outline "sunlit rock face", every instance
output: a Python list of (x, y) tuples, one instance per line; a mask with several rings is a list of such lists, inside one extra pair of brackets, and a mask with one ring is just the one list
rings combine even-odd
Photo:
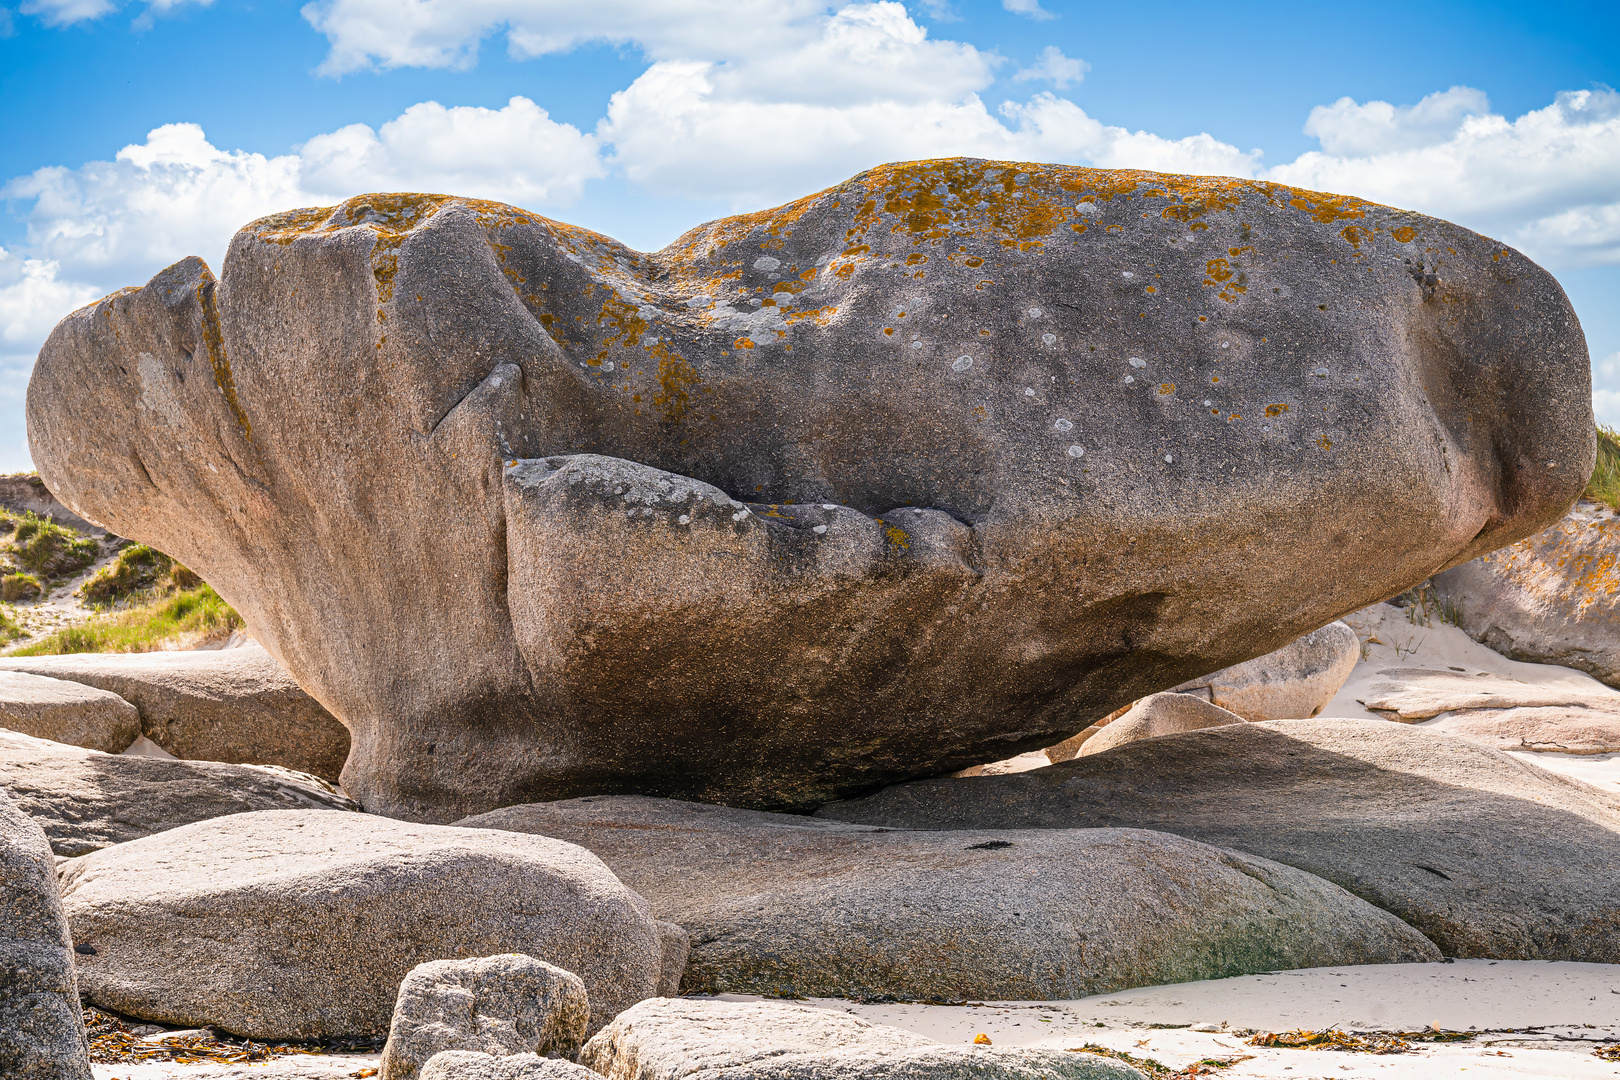
[(505, 205), (434, 195), (374, 195), (260, 219), (236, 235), (219, 281), (195, 258), (67, 317), (43, 349), (27, 401), (33, 455), (50, 487), (73, 509), (192, 565), (244, 614), (253, 632), (354, 735), (343, 784), (372, 811), (441, 822), (508, 803), (631, 791), (761, 808), (794, 808), (1055, 743), (1130, 700), (1247, 658), (1557, 520), (1584, 485), (1594, 455), (1587, 349), (1555, 280), (1513, 249), (1445, 222), (1359, 200), (1248, 181), (957, 159), (885, 166), (781, 208), (702, 225), (655, 254)]

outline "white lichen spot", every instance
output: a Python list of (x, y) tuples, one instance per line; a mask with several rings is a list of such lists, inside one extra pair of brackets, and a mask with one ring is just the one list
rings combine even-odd
[(1202, 402), (1203, 406), (1208, 407), (1212, 406), (1212, 401), (1209, 399), (1204, 399)]
[(749, 299), (748, 303), (750, 306), (757, 307), (761, 306), (763, 302), (761, 298), (756, 297)]
[(1128, 360), (1129, 365), (1134, 368), (1139, 369), (1145, 368), (1146, 362), (1142, 357), (1130, 357)]
[(615, 364), (611, 361), (606, 361), (601, 366), (602, 371), (610, 373), (615, 370)]
[(1041, 339), (1043, 343), (1049, 346), (1055, 344), (1057, 338), (1055, 334), (1051, 333), (1044, 333)]
[(622, 495), (625, 489), (621, 486), (614, 489), (614, 495)]
[(746, 507), (744, 507), (731, 516), (734, 522), (740, 522), (749, 515), (750, 510)]
[(1072, 422), (1065, 418), (1060, 418), (1055, 421), (1053, 426), (1057, 431), (1064, 432), (1072, 430), (1074, 426)]
[(817, 525), (812, 527), (812, 532), (819, 535), (827, 532), (828, 527), (825, 525)]
[(915, 350), (923, 348), (923, 343), (920, 341), (913, 341), (911, 344), (911, 348)]
[(1032, 307), (1027, 310), (1027, 314), (1030, 318), (1035, 319), (1041, 318), (1043, 314), (1042, 308), (1037, 307)]
[(677, 519), (678, 524), (683, 525), (688, 525), (691, 521), (690, 515), (682, 514)]
[(1030, 397), (1036, 396), (1036, 391), (1031, 387), (1026, 387), (1024, 391), (1025, 396)]
[(952, 370), (959, 373), (969, 370), (972, 366), (974, 361), (972, 357), (967, 355), (963, 355), (954, 360), (951, 365)]
[(757, 270), (768, 271), (775, 271), (782, 265), (779, 259), (769, 256), (761, 256), (754, 261), (753, 268)]
[(1127, 375), (1124, 380), (1125, 384), (1129, 385), (1134, 384), (1135, 381), (1134, 376)]
[(1067, 452), (1070, 457), (1075, 458), (1083, 457), (1085, 452), (1083, 447), (1077, 444), (1069, 445)]
[(821, 508), (826, 511), (831, 511), (836, 509), (836, 504), (821, 504)]
[(1173, 463), (1173, 456), (1167, 453), (1164, 457), (1164, 461), (1167, 463)]
[(1135, 276), (1133, 272), (1128, 271), (1124, 271), (1122, 274), (1122, 278), (1128, 281), (1133, 280)]
[(1313, 374), (1319, 377), (1326, 377), (1329, 373), (1329, 369), (1324, 366), (1320, 366), (1314, 369)]
[(1224, 341), (1219, 344), (1222, 349), (1227, 349), (1231, 346), (1229, 341)]

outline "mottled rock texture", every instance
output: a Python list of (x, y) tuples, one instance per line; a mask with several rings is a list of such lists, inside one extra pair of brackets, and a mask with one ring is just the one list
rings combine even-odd
[(0, 671), (0, 728), (39, 738), (110, 753), (119, 753), (130, 746), (141, 734), (140, 715), (134, 706), (116, 694), (71, 681), (12, 671)]
[(357, 811), (359, 806), (319, 778), (276, 767), (170, 760), (152, 757), (110, 754), (0, 731), (0, 787), (44, 830), (55, 855), (77, 856), (199, 821), (253, 811), (281, 809), (327, 809)]
[(400, 985), (379, 1069), (381, 1080), (417, 1080), (422, 1066), (436, 1054), (450, 1050), (464, 1050), (497, 1056), (521, 1054), (576, 1057), (586, 1037), (591, 1012), (585, 985), (577, 975), (526, 955), (510, 953), (472, 959), (431, 961), (412, 968)]
[(1110, 722), (1078, 748), (1078, 757), (1101, 752), (1116, 746), (1158, 736), (1245, 722), (1243, 717), (1193, 695), (1166, 692), (1149, 696), (1140, 700), (1121, 716)]
[(1610, 685), (1620, 687), (1620, 519), (1610, 507), (1583, 499), (1557, 524), (1529, 538), (1436, 575), (1433, 584), (1445, 617), (1483, 644), (1511, 658), (1527, 662), (1556, 664), (1581, 670)]
[(236, 235), (219, 280), (195, 257), (66, 318), (47, 341), (29, 384), (29, 445), (46, 481), (69, 507), (182, 559), (243, 613), (254, 636), (354, 733), (343, 784), (371, 810), (441, 822), (511, 803), (624, 790), (784, 809), (1051, 746), (1131, 700), (1272, 650), (1329, 621), (1556, 522), (1584, 486), (1595, 453), (1586, 344), (1555, 280), (1513, 249), (1442, 221), (1362, 201), (1249, 181), (953, 159), (884, 166), (777, 209), (702, 225), (656, 254), (504, 205), (428, 195), (373, 195), (258, 220)]
[(478, 1051), (443, 1051), (430, 1059), (421, 1072), (421, 1080), (600, 1080), (600, 1074), (567, 1060), (540, 1057), (532, 1053), (503, 1056), (495, 1056)]
[(832, 1010), (778, 1002), (737, 1002), (687, 999), (651, 999), (628, 1010), (586, 1043), (580, 1062), (610, 1080), (958, 1080), (1141, 1080), (1143, 1074), (1119, 1062), (1088, 1054), (1048, 1049), (945, 1045), (901, 1029), (878, 1025)]
[(0, 790), (0, 1076), (10, 1080), (90, 1080), (91, 1072), (74, 968), (74, 953), (58, 890), (55, 864), (50, 848), (38, 827)]
[(0, 671), (24, 672), (79, 683), (117, 694), (132, 703), (140, 714), (141, 732), (175, 757), (191, 760), (279, 766), (336, 781), (349, 751), (348, 730), (302, 688), (261, 646), (251, 644), (237, 649), (0, 658)]
[(662, 951), (659, 930), (643, 899), (624, 887), (594, 855), (572, 844), (537, 836), (406, 823), (365, 815), (317, 811), (267, 811), (189, 825), (71, 860), (62, 868), (63, 902), (77, 941), (97, 950), (79, 958), (79, 978), (88, 1001), (125, 1015), (177, 1025), (209, 1025), (256, 1039), (311, 1039), (383, 1034), (388, 1030), (399, 986), (411, 969), (426, 961), (522, 952), (576, 973), (587, 987), (593, 1031), (630, 1004), (657, 993)]
[(694, 941), (681, 990), (801, 996), (1010, 999), (1068, 999), (1127, 988), (1288, 968), (1439, 959), (1436, 949), (1412, 928), (1326, 882), (1277, 863), (1139, 829), (911, 831), (882, 830), (810, 818), (634, 796), (600, 796), (505, 808), (459, 823), (555, 837), (592, 850), (659, 915), (687, 927)]
[(1232, 725), (1152, 739), (1018, 775), (920, 781), (821, 809), (818, 814), (832, 819), (908, 829), (1136, 827), (1160, 830), (1267, 857), (1334, 882), (1423, 932), (1448, 956), (1620, 963), (1620, 797), (1466, 740), (1386, 721), (1321, 718)]

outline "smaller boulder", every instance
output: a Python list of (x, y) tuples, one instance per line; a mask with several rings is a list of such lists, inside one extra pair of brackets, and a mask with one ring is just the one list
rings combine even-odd
[(428, 1061), (421, 1071), (421, 1080), (603, 1080), (598, 1074), (573, 1062), (554, 1058), (543, 1058), (533, 1053), (499, 1056), (464, 1050), (443, 1051)]
[(1077, 756), (1091, 755), (1124, 744), (1154, 737), (1246, 722), (1243, 717), (1195, 696), (1181, 693), (1166, 692), (1148, 696), (1138, 701), (1124, 714), (1104, 727), (1080, 746)]
[(1175, 692), (1204, 695), (1210, 702), (1251, 722), (1290, 719), (1306, 719), (1318, 716), (1343, 686), (1360, 658), (1360, 641), (1352, 628), (1337, 620), (1277, 650), (1254, 659), (1187, 682), (1173, 688)]
[(104, 753), (0, 730), (0, 785), (44, 831), (56, 856), (77, 856), (202, 820), (260, 810), (305, 808), (358, 811), (359, 806), (322, 779), (283, 768)]
[(55, 862), (42, 832), (7, 796), (0, 791), (0, 1076), (10, 1080), (91, 1080), (88, 1046), (80, 1008), (70, 935), (58, 891)]
[(61, 743), (116, 754), (126, 749), (142, 734), (139, 710), (117, 694), (75, 682), (15, 671), (0, 671), (0, 728)]
[(139, 710), (142, 734), (180, 759), (280, 766), (336, 782), (347, 759), (350, 741), (347, 729), (299, 686), (263, 647), (255, 644), (233, 649), (119, 654), (72, 654), (57, 656), (0, 658), (0, 670), (25, 672), (92, 686), (121, 696)]
[(1060, 1050), (940, 1044), (915, 1033), (876, 1024), (837, 1011), (787, 1003), (658, 998), (645, 1001), (623, 1013), (588, 1042), (581, 1053), (581, 1063), (609, 1080), (876, 1080), (893, 1077), (924, 1080), (1143, 1080), (1143, 1074), (1123, 1063), (1095, 1055)]
[(382, 1080), (416, 1080), (423, 1065), (436, 1054), (448, 1050), (468, 1050), (499, 1057), (520, 1054), (555, 1054), (574, 1059), (585, 1040), (591, 1010), (583, 981), (573, 973), (523, 954), (511, 953), (474, 959), (429, 961), (412, 969), (401, 983), (379, 1069)]
[(1424, 668), (1394, 668), (1378, 671), (1381, 680), (1369, 686), (1361, 704), (1386, 719), (1414, 723), (1504, 750), (1592, 755), (1620, 751), (1620, 694), (1600, 685), (1536, 685), (1499, 675), (1462, 673)]

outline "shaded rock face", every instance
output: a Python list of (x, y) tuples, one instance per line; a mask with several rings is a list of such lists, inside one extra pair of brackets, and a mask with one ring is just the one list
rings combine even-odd
[(601, 796), (500, 809), (459, 824), (550, 836), (589, 848), (663, 917), (690, 930), (694, 945), (680, 989), (688, 992), (921, 999), (1068, 999), (1127, 988), (1298, 967), (1437, 960), (1440, 953), (1415, 930), (1329, 883), (1263, 859), (1139, 829), (908, 831), (881, 830), (809, 818), (633, 796)]
[(83, 684), (123, 696), (139, 710), (140, 733), (181, 759), (281, 766), (336, 781), (349, 751), (349, 731), (301, 687), (260, 645), (249, 645), (235, 649), (117, 654), (72, 654), (57, 656), (0, 658), (0, 671), (24, 672)]
[(441, 822), (503, 804), (629, 790), (768, 808), (801, 808), (907, 776), (936, 774), (1054, 744), (1138, 697), (1244, 660), (1556, 520), (1582, 489), (1594, 456), (1587, 349), (1554, 279), (1513, 250), (1445, 222), (1356, 200), (1255, 182), (958, 159), (884, 166), (782, 208), (702, 225), (655, 255), (508, 206), (440, 196), (374, 195), (258, 220), (235, 237), (220, 282), (195, 258), (67, 317), (47, 341), (29, 387), (33, 460), (66, 505), (181, 558), (243, 612), (253, 633), (355, 736), (343, 784), (371, 810)]
[(1620, 797), (1465, 740), (1385, 721), (1322, 718), (1232, 725), (1148, 740), (1019, 775), (915, 782), (817, 811), (829, 819), (907, 829), (1140, 827), (1161, 830), (1265, 857), (1334, 882), (1423, 932), (1448, 956), (1620, 963)]
[(1524, 662), (1556, 664), (1581, 670), (1610, 685), (1620, 687), (1620, 523), (1620, 516), (1607, 506), (1583, 499), (1557, 524), (1529, 538), (1436, 575), (1433, 584), (1446, 616), (1479, 642), (1504, 655)]
[(579, 975), (589, 996), (592, 1031), (626, 1007), (656, 993), (662, 955), (658, 928), (643, 899), (626, 888), (589, 851), (545, 837), (397, 822), (371, 816), (318, 811), (267, 811), (189, 825), (71, 860), (62, 869), (63, 904), (77, 941), (98, 951), (79, 957), (79, 978), (88, 1001), (125, 1015), (183, 1026), (208, 1025), (260, 1040), (374, 1036), (388, 1031), (400, 982), (419, 963), (520, 951)]
[(557, 1054), (572, 1060), (584, 1042), (591, 1012), (584, 983), (577, 975), (524, 954), (505, 954), (474, 959), (431, 961), (417, 966), (402, 980), (378, 1071), (383, 1080), (416, 1080), (427, 1061), (445, 1050), (465, 1050), (494, 1056)]
[(140, 716), (135, 707), (116, 694), (74, 682), (20, 672), (0, 671), (0, 728), (39, 738), (109, 753), (119, 753), (130, 746), (141, 734)]
[(40, 829), (4, 793), (0, 791), (0, 1075), (10, 1080), (91, 1080), (91, 1070), (74, 969), (72, 944), (58, 891), (54, 859)]
[(1182, 732), (1246, 722), (1243, 717), (1192, 695), (1168, 692), (1149, 696), (1136, 703), (1131, 709), (1102, 728), (1078, 747), (1078, 756), (1086, 756), (1134, 741)]
[(786, 1003), (651, 999), (627, 1011), (589, 1041), (581, 1054), (581, 1063), (610, 1080), (847, 1080), (901, 1077), (928, 1080), (1141, 1080), (1143, 1074), (1124, 1064), (1094, 1055), (1041, 1048), (996, 1048), (971, 1045), (945, 1045), (901, 1029), (875, 1024), (833, 1010)]
[(250, 766), (107, 754), (0, 731), (0, 787), (44, 830), (55, 855), (78, 856), (184, 825), (233, 814), (276, 809), (324, 809), (358, 811), (358, 805), (317, 777), (271, 766)]

